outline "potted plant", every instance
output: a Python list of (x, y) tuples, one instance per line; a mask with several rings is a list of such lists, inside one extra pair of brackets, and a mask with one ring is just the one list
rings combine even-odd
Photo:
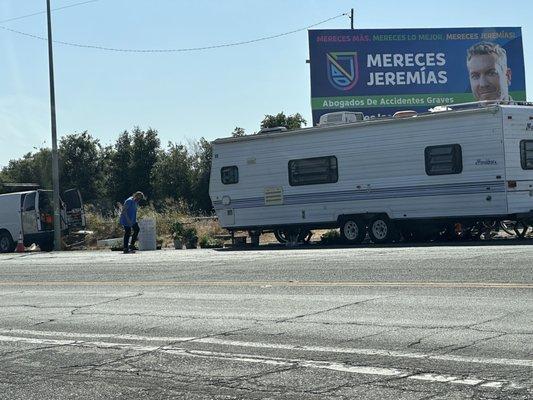
[(176, 221), (172, 224), (171, 228), (172, 236), (174, 243), (174, 248), (177, 249), (181, 249), (183, 248), (184, 240), (184, 235), (185, 229), (182, 223), (178, 221)]
[(198, 244), (198, 238), (196, 229), (193, 227), (189, 227), (184, 229), (183, 236), (183, 240), (186, 248), (189, 249), (193, 249), (197, 248)]

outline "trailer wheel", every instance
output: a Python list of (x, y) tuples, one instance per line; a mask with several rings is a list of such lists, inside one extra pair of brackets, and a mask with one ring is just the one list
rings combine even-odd
[(344, 242), (351, 244), (358, 244), (362, 242), (366, 236), (366, 227), (364, 223), (360, 219), (354, 218), (348, 218), (342, 222), (341, 229), (341, 237)]
[(310, 230), (304, 229), (297, 229), (296, 231), (288, 229), (277, 229), (273, 231), (275, 237), (279, 243), (284, 244), (288, 243), (291, 239), (291, 235), (297, 233), (298, 237), (298, 242), (305, 243), (309, 243), (311, 238), (313, 234)]
[(514, 228), (513, 228), (515, 233), (518, 238), (523, 239), (526, 235), (529, 229), (529, 225), (523, 221), (520, 220), (515, 222)]
[(279, 243), (284, 244), (288, 242), (289, 240), (289, 234), (287, 230), (283, 229), (278, 229), (274, 230), (274, 235), (276, 239), (277, 239)]
[(2, 231), (4, 232), (0, 232), (0, 253), (10, 253), (14, 251), (16, 247), (16, 245), (13, 240), (9, 232), (8, 232)]
[(516, 224), (516, 221), (508, 220), (502, 220), (504, 221), (500, 221), (500, 226), (504, 231), (505, 232), (510, 235), (514, 235), (516, 234), (514, 229)]
[(369, 235), (373, 243), (377, 244), (381, 244), (388, 243), (393, 241), (397, 235), (396, 229), (390, 219), (384, 216), (378, 216), (371, 220), (369, 227)]

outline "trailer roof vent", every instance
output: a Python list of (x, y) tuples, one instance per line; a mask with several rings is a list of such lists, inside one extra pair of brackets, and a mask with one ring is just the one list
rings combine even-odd
[(342, 124), (352, 123), (364, 120), (364, 114), (360, 112), (349, 112), (343, 111), (345, 112), (334, 112), (325, 114), (321, 116), (318, 125), (321, 126), (337, 125)]
[(262, 128), (258, 133), (258, 134), (262, 134), (280, 132), (285, 132), (288, 130), (287, 128), (283, 126), (278, 126), (280, 127), (266, 128)]
[(429, 112), (434, 113), (449, 111), (450, 111), (454, 110), (450, 107), (445, 105), (439, 105), (432, 108), (428, 109)]
[(396, 112), (393, 114), (393, 118), (398, 118), (396, 119), (404, 118), (415, 117), (419, 114), (416, 111), (412, 110), (403, 110), (405, 111), (400, 111)]

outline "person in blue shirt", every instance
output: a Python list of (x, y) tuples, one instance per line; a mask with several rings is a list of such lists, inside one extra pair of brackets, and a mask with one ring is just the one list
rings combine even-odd
[[(125, 232), (124, 237), (124, 245), (123, 250), (125, 254), (135, 251), (135, 243), (137, 240), (140, 229), (137, 222), (137, 210), (139, 202), (146, 198), (142, 192), (137, 191), (132, 196), (125, 200), (122, 209), (120, 217), (120, 223), (124, 228)], [(130, 237), (131, 236), (131, 243), (129, 243)], [(133, 235), (131, 235), (132, 230), (133, 230)]]

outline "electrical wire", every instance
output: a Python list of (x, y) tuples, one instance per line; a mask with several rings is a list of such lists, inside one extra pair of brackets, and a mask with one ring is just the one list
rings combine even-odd
[[(133, 53), (169, 53), (188, 52), (208, 50), (238, 46), (260, 42), (278, 38), (301, 32), (325, 23), (348, 15), (348, 13), (344, 13), (337, 15), (305, 27), (278, 34), (254, 39), (243, 41), (220, 44), (200, 47), (194, 47), (170, 49), (139, 49), (117, 48), (101, 46), (97, 45), (83, 44), (63, 41), (53, 40), (53, 43), (74, 47), (99, 50), (112, 52)], [(20, 35), (44, 41), (47, 41), (47, 38), (40, 36), (8, 28), (0, 25), (0, 29)], [(91, 0), (95, 2), (99, 0)]]
[[(0, 21), (0, 25), (1, 24), (27, 18), (34, 16), (45, 14), (46, 14), (46, 11), (39, 11), (41, 12), (36, 12), (31, 14), (23, 15), (18, 17), (14, 17), (9, 19), (3, 20)], [(52, 9), (53, 12), (70, 8), (83, 5), (100, 1), (101, 0), (89, 0), (85, 1), (71, 4), (64, 6)]]

